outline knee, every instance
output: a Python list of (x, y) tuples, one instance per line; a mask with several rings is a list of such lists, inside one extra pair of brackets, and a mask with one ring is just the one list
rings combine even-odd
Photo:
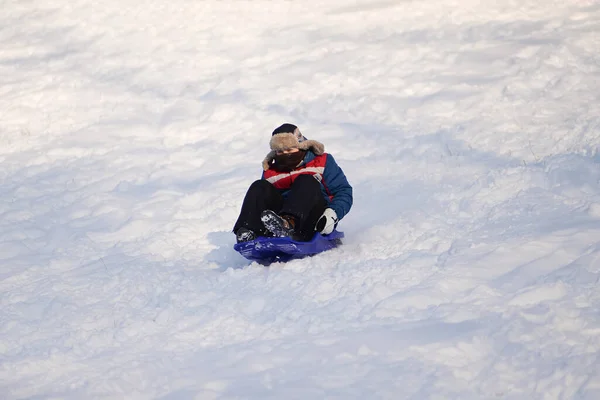
[(315, 179), (312, 175), (304, 174), (299, 176), (295, 179), (294, 184), (299, 186), (308, 187), (320, 188), (320, 185), (316, 178)]
[(250, 186), (247, 192), (263, 192), (261, 191), (268, 190), (271, 186), (272, 188), (272, 184), (266, 180), (262, 179), (261, 179), (254, 181)]

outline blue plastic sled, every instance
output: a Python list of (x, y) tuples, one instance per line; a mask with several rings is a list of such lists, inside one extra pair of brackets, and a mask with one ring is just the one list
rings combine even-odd
[(269, 237), (259, 237), (252, 241), (238, 243), (234, 245), (234, 249), (247, 259), (253, 261), (263, 264), (269, 264), (273, 262), (286, 262), (292, 259), (301, 258), (319, 253), (336, 247), (341, 244), (341, 240), (344, 236), (344, 232), (334, 231), (326, 237), (317, 232), (309, 242), (295, 241), (288, 237), (279, 238)]

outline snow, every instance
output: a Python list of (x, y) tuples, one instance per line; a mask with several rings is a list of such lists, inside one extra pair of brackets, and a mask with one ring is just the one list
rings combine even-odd
[[(154, 0), (145, 2), (72, 0), (6, 0), (0, 10), (0, 399), (75, 399), (118, 398), (137, 399), (600, 399), (600, 50), (600, 3), (596, 0), (479, 0), (276, 2)], [(324, 142), (354, 185), (355, 206), (339, 226), (346, 233), (345, 246), (314, 257), (266, 267), (246, 261), (233, 250), (232, 228), (248, 185), (258, 177), (271, 130), (283, 122), (297, 123), (306, 137)]]

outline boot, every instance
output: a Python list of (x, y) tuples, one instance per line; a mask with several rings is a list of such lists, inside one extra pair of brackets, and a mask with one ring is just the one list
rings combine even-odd
[(264, 210), (261, 215), (261, 220), (266, 229), (272, 233), (276, 237), (292, 237), (294, 233), (295, 222), (295, 218), (288, 214), (281, 216), (271, 210)]
[(246, 228), (242, 227), (241, 227), (237, 230), (236, 235), (236, 239), (237, 243), (239, 243), (251, 241), (256, 239), (256, 236), (254, 232)]

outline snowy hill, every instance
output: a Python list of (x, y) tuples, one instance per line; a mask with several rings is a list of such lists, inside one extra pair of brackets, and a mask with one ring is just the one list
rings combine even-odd
[[(0, 8), (0, 396), (5, 399), (596, 399), (600, 398), (600, 18), (600, 2), (593, 0), (476, 0), (277, 2), (155, 0), (147, 2), (73, 0), (6, 0)], [(271, 130), (283, 122), (297, 123), (306, 137), (321, 141), (342, 167), (354, 188), (355, 206), (339, 226), (346, 233), (345, 246), (315, 257), (264, 267), (246, 261), (233, 250), (232, 228), (248, 185), (259, 177)]]

